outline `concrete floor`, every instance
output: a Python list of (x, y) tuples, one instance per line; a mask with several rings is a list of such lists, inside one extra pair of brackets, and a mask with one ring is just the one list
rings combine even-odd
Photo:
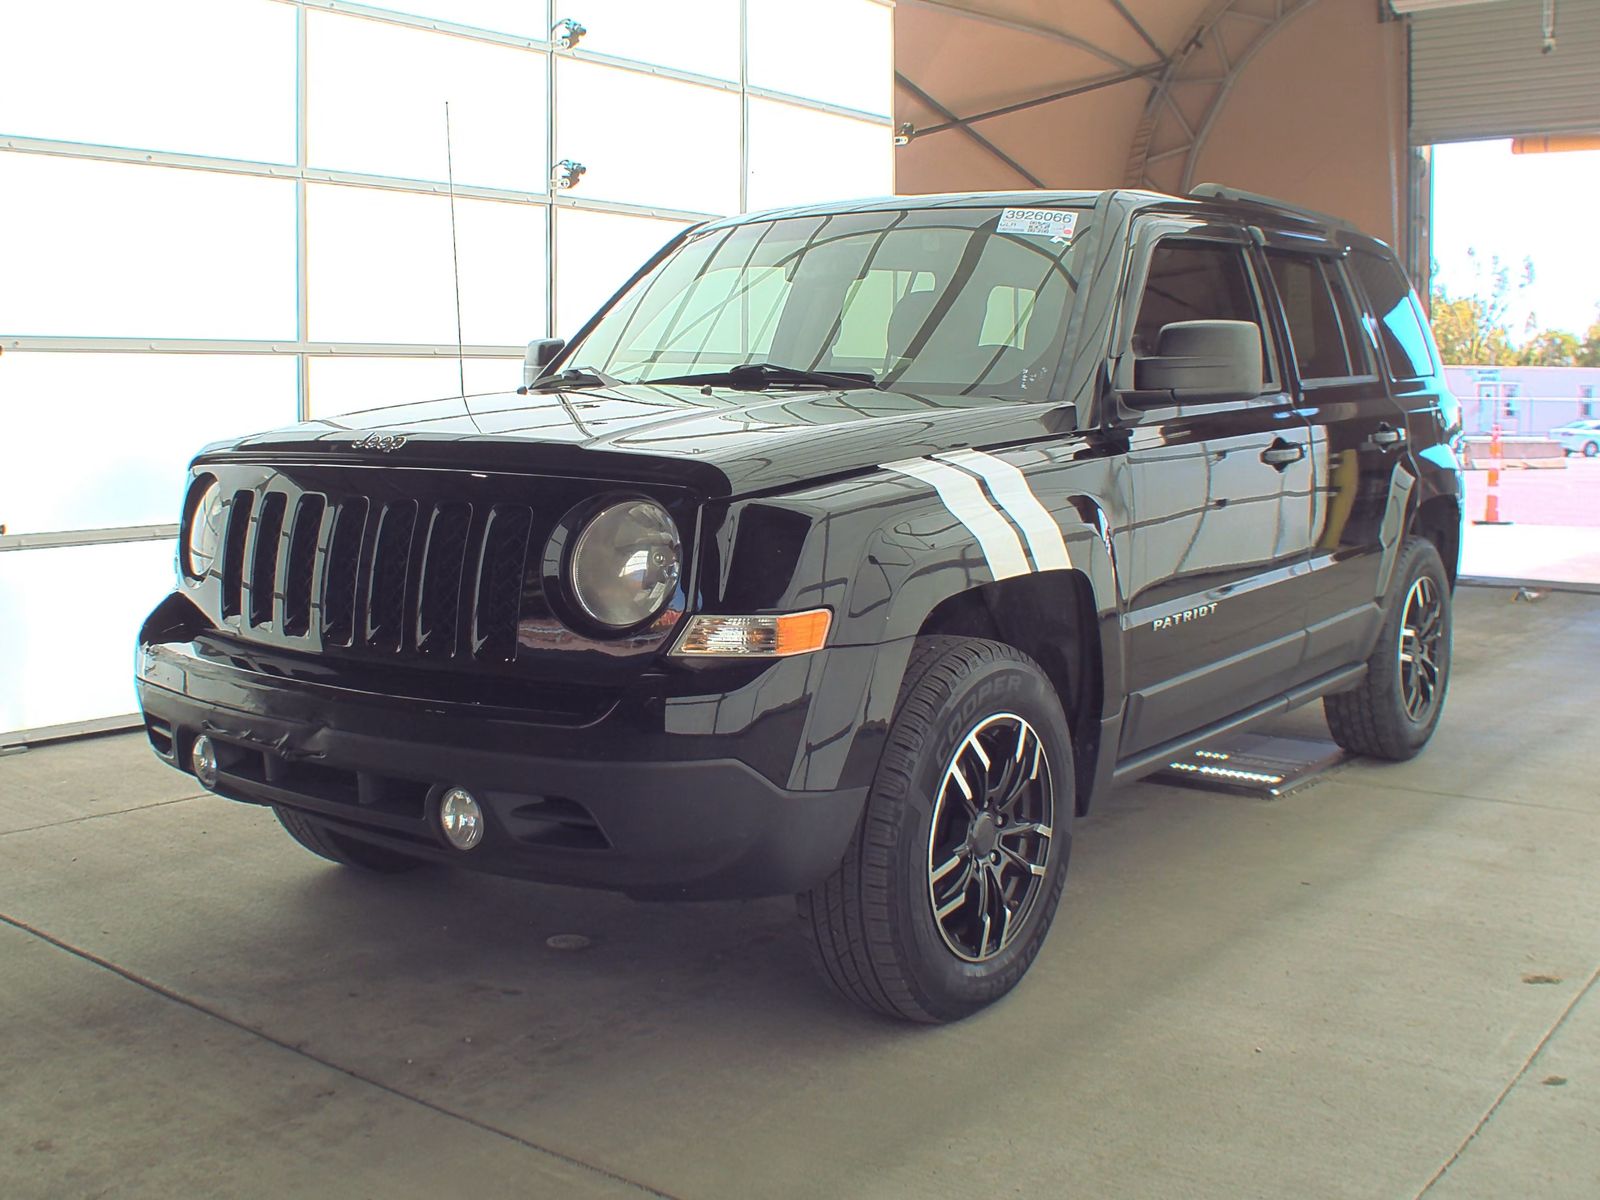
[[(1590, 1197), (1600, 1195), (1600, 793), (1593, 761), (1600, 721), (1600, 597), (1559, 593), (1519, 604), (1508, 591), (1470, 588), (1459, 595), (1456, 686), (1430, 751), (1404, 767), (1352, 763), (1311, 788), (1273, 802), (1146, 784), (1122, 789), (1081, 825), (1058, 925), (1030, 976), (1010, 999), (960, 1026), (929, 1030), (885, 1023), (838, 1003), (812, 980), (788, 901), (675, 907), (434, 870), (396, 881), (343, 872), (298, 850), (264, 812), (204, 797), (129, 736), (40, 748), (0, 762), (0, 1196), (118, 1196), (922, 1197), (931, 1196)], [(1315, 708), (1278, 722), (1283, 732), (1320, 732)], [(547, 949), (557, 932), (589, 935), (584, 952)]]

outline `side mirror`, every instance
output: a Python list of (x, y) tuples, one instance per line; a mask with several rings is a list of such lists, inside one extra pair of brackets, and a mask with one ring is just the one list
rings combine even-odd
[(1156, 355), (1135, 360), (1135, 390), (1171, 392), (1174, 401), (1240, 401), (1260, 395), (1263, 387), (1263, 352), (1260, 328), (1253, 323), (1229, 320), (1201, 320), (1170, 323), (1160, 330)]
[(547, 338), (530, 341), (527, 345), (524, 362), (524, 387), (530, 386), (539, 378), (565, 347), (565, 340), (560, 338)]

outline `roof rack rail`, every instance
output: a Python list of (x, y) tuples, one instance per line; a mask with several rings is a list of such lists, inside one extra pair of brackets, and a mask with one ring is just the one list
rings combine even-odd
[(1189, 196), (1198, 199), (1213, 199), (1257, 205), (1291, 213), (1340, 228), (1351, 228), (1350, 222), (1342, 218), (1287, 201), (1256, 193), (1215, 183), (1200, 183), (1190, 189)]

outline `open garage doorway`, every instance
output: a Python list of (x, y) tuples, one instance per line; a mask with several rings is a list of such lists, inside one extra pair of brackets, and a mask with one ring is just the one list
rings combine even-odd
[(1461, 455), (1465, 466), (1468, 502), (1462, 573), (1475, 576), (1600, 585), (1600, 245), (1589, 231), (1595, 196), (1600, 193), (1600, 138), (1568, 138), (1565, 144), (1592, 148), (1545, 152), (1554, 139), (1495, 140), (1439, 145), (1432, 150), (1433, 199), (1431, 317), (1451, 388), (1462, 405)]
[(1450, 387), (1462, 403), (1461, 457), (1466, 465), (1467, 507), (1462, 570), (1468, 576), (1600, 585), (1600, 248), (1591, 231), (1595, 196), (1600, 193), (1600, 91), (1594, 86), (1600, 55), (1600, 4), (1550, 0), (1390, 0), (1395, 11), (1409, 13), (1410, 139), (1431, 180), (1431, 227), (1427, 253), (1414, 256), (1418, 277), (1431, 273), (1430, 311)]

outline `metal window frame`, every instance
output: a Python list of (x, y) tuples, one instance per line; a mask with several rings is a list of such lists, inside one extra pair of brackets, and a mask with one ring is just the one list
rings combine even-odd
[(176, 540), (179, 527), (176, 522), (83, 530), (0, 535), (0, 553), (14, 551), (132, 543), (148, 541)]
[[(296, 416), (307, 420), (311, 407), (308, 358), (320, 354), (375, 354), (432, 357), (445, 351), (437, 346), (356, 347), (310, 340), (307, 199), (311, 183), (437, 195), (449, 194), (448, 182), (316, 167), (309, 165), (309, 105), (306, 67), (309, 11), (317, 11), (526, 50), (545, 57), (547, 166), (556, 162), (556, 62), (562, 57), (740, 95), (739, 172), (739, 211), (747, 211), (750, 152), (750, 101), (758, 99), (855, 120), (892, 130), (893, 117), (752, 85), (749, 80), (749, 0), (739, 0), (739, 78), (727, 79), (576, 48), (558, 48), (547, 38), (510, 34), (346, 0), (274, 0), (296, 9), (295, 160), (283, 163), (20, 135), (0, 135), (0, 151), (281, 179), (294, 182), (296, 217), (296, 335), (294, 341), (0, 336), (0, 347), (17, 351), (49, 350), (98, 352), (265, 353), (298, 355)], [(556, 254), (558, 210), (574, 209), (692, 223), (722, 214), (593, 198), (550, 190), (528, 191), (458, 183), (454, 192), (461, 197), (544, 207), (546, 264), (545, 333), (553, 330), (557, 307)], [(468, 354), (495, 357), (521, 355), (519, 346), (473, 346)], [(892, 10), (894, 0), (863, 0)]]
[[(739, 0), (740, 68), (735, 79), (574, 47), (562, 48), (547, 39), (502, 33), (440, 19), (399, 12), (343, 0), (275, 0), (299, 9), (302, 21), (306, 10), (314, 10), (481, 42), (542, 53), (575, 60), (719, 90), (779, 101), (887, 126), (892, 125), (892, 113), (879, 113), (748, 84), (748, 0)], [(878, 7), (894, 8), (893, 0), (862, 0)]]

